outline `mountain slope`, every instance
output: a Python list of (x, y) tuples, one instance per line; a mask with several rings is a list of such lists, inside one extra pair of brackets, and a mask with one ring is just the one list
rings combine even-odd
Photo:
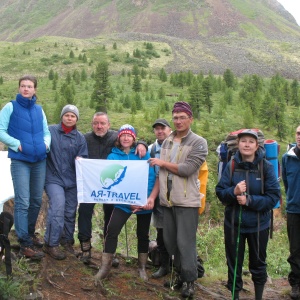
[[(300, 79), (300, 67), (299, 48), (300, 28), (292, 16), (275, 0), (122, 0), (27, 0), (2, 0), (0, 8), (0, 41), (13, 42), (28, 42), (44, 36), (48, 36), (80, 39), (81, 43), (88, 43), (94, 40), (109, 45), (114, 41), (125, 44), (139, 41), (164, 42), (171, 48), (172, 58), (168, 63), (158, 67), (165, 67), (168, 72), (176, 72), (182, 70), (190, 70), (196, 73), (202, 71), (206, 74), (211, 71), (215, 74), (222, 74), (227, 67), (239, 76), (255, 73), (264, 76), (271, 76), (278, 72), (284, 77)], [(26, 47), (26, 43), (21, 46)]]
[(291, 15), (275, 0), (168, 0), (115, 0), (111, 1), (77, 0), (34, 0), (24, 1), (2, 0), (0, 11), (0, 40), (13, 41), (26, 41), (43, 35), (72, 37), (77, 38), (88, 38), (118, 32), (135, 32), (165, 35), (179, 38), (198, 39), (205, 37), (220, 36), (253, 37), (279, 39), (285, 38), (300, 37), (299, 27)]

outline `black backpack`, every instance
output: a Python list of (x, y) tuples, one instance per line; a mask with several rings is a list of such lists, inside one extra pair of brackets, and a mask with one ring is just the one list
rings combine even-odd
[(6, 272), (8, 277), (12, 274), (11, 255), (11, 251), (10, 242), (8, 238), (8, 235), (14, 222), (13, 216), (10, 213), (6, 212), (2, 212), (0, 215), (0, 255), (1, 255), (5, 254), (5, 258)]

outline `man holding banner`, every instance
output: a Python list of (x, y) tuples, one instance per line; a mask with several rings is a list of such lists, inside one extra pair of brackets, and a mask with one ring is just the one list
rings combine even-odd
[(197, 264), (196, 235), (198, 224), (198, 209), (200, 206), (200, 193), (197, 185), (198, 173), (201, 165), (205, 160), (208, 153), (207, 144), (206, 140), (192, 132), (190, 127), (193, 121), (193, 115), (191, 107), (188, 103), (180, 101), (175, 103), (172, 112), (172, 118), (175, 130), (166, 138), (161, 147), (160, 158), (150, 158), (150, 166), (160, 166), (159, 177), (160, 203), (163, 207), (163, 228), (164, 232), (163, 237), (165, 245), (169, 254), (174, 260), (174, 265), (176, 269), (176, 273), (175, 280), (168, 285), (172, 288), (180, 289), (182, 286), (181, 295), (185, 298), (194, 296), (194, 281), (198, 279)]
[[(92, 131), (85, 134), (88, 149), (89, 159), (106, 159), (114, 146), (118, 136), (118, 132), (110, 129), (110, 123), (108, 115), (103, 112), (98, 112), (94, 114), (91, 125), (92, 125)], [(78, 212), (78, 236), (81, 246), (82, 253), (80, 253), (81, 259), (84, 263), (89, 263), (91, 256), (92, 219), (95, 203), (86, 203), (82, 202), (79, 207)], [(103, 203), (104, 221), (103, 235), (105, 238), (107, 231), (107, 226), (111, 216), (114, 206), (113, 204)], [(142, 141), (138, 141), (137, 151), (140, 156), (141, 157), (145, 156), (147, 149), (146, 145)], [(119, 263), (116, 257), (113, 260), (113, 266), (117, 267)]]

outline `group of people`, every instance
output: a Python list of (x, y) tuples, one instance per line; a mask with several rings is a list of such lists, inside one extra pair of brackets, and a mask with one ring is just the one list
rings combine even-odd
[[(111, 130), (108, 115), (102, 111), (94, 114), (92, 121), (92, 131), (84, 135), (78, 131), (76, 125), (79, 119), (79, 112), (77, 106), (68, 104), (61, 110), (61, 123), (49, 126), (43, 109), (36, 102), (37, 79), (33, 76), (27, 75), (19, 78), (19, 92), (15, 99), (5, 105), (0, 112), (0, 141), (7, 145), (15, 196), (14, 215), (15, 228), (20, 246), (20, 255), (33, 259), (41, 259), (45, 253), (58, 260), (66, 258), (66, 251), (74, 254), (74, 235), (78, 203), (76, 181), (75, 160), (82, 158), (118, 160), (147, 160), (149, 165), (147, 202), (144, 206), (117, 204), (103, 204), (104, 220), (102, 265), (95, 277), (96, 283), (108, 277), (112, 266), (118, 266), (119, 262), (115, 255), (119, 234), (130, 216), (136, 213), (137, 227), (138, 270), (141, 280), (147, 280), (146, 264), (148, 259), (149, 231), (151, 220), (157, 231), (157, 248), (160, 253), (161, 266), (151, 277), (159, 278), (169, 273), (171, 266), (176, 274), (168, 284), (171, 288), (181, 289), (181, 295), (185, 298), (192, 297), (195, 291), (194, 284), (198, 277), (196, 239), (200, 198), (198, 174), (202, 163), (206, 160), (208, 149), (206, 140), (192, 131), (193, 113), (190, 105), (186, 102), (180, 101), (175, 103), (172, 110), (173, 132), (169, 123), (164, 119), (157, 119), (152, 126), (157, 140), (147, 149), (147, 145), (142, 141), (137, 141), (136, 128), (126, 123), (117, 131)], [(264, 288), (267, 278), (267, 268), (266, 259), (272, 209), (280, 198), (280, 187), (272, 165), (264, 157), (263, 150), (259, 147), (257, 132), (247, 129), (238, 134), (238, 151), (227, 165), (216, 187), (216, 195), (225, 207), (224, 227), (225, 249), (228, 272), (227, 288), (232, 292), (232, 299), (239, 299), (239, 294), (243, 287), (242, 272), (246, 241), (249, 249), (249, 269), (254, 283), (256, 300), (262, 299)], [(296, 145), (282, 157), (282, 175), (287, 198), (287, 223), (290, 246), (290, 255), (288, 259), (291, 269), (288, 279), (292, 288), (291, 296), (294, 300), (300, 297), (300, 239), (297, 232), (300, 222), (299, 186), (300, 126), (296, 130)], [(80, 203), (78, 210), (78, 237), (81, 248), (80, 258), (86, 263), (91, 259), (92, 217), (95, 203)], [(35, 233), (35, 227), (41, 204), (44, 189), (48, 197), (49, 204), (44, 242)]]

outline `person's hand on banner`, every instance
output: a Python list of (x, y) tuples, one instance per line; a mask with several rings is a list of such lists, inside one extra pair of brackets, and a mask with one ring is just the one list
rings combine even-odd
[(143, 208), (142, 206), (132, 205), (131, 206), (132, 213), (135, 213), (144, 209)]

